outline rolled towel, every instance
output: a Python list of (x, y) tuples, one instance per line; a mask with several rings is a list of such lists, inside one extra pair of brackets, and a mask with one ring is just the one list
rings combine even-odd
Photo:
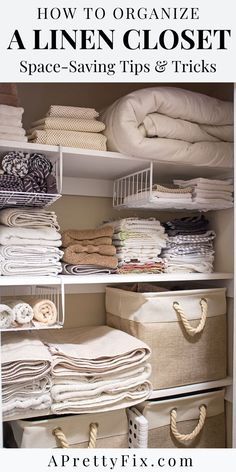
[(33, 309), (34, 315), (33, 319), (39, 322), (47, 325), (50, 326), (55, 324), (57, 320), (57, 310), (56, 306), (51, 300), (47, 299), (41, 299), (37, 298), (39, 299), (32, 299), (32, 300), (31, 304)]
[(28, 173), (28, 166), (30, 157), (29, 153), (11, 151), (4, 156), (2, 162), (2, 167), (6, 174), (10, 175), (14, 175), (21, 178), (27, 175)]
[(10, 301), (4, 300), (7, 304), (12, 310), (14, 315), (14, 319), (18, 324), (23, 325), (29, 323), (32, 321), (34, 314), (32, 307), (27, 303), (21, 300), (8, 300)]
[(14, 312), (13, 311), (9, 306), (4, 304), (0, 304), (0, 329), (3, 329), (10, 328), (15, 320)]

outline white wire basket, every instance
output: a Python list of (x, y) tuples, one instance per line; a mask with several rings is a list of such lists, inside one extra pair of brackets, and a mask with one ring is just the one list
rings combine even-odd
[[(117, 209), (154, 209), (159, 211), (166, 210), (195, 210), (204, 212), (212, 210), (218, 210), (230, 208), (233, 206), (233, 202), (222, 202), (216, 207), (215, 203), (207, 202), (207, 205), (196, 203), (190, 200), (189, 202), (181, 202), (161, 199), (157, 196), (157, 192), (153, 189), (154, 183), (153, 163), (151, 162), (149, 167), (115, 180), (113, 186), (113, 207)], [(161, 185), (166, 185), (163, 181)]]
[[(52, 157), (45, 156), (51, 161), (52, 165), (52, 174), (56, 179), (58, 193), (52, 193), (54, 194), (46, 193), (20, 192), (16, 191), (10, 191), (0, 190), (0, 209), (11, 207), (22, 207), (26, 206), (31, 207), (37, 207), (41, 208), (46, 207), (52, 204), (61, 197), (62, 187), (62, 154), (60, 146), (57, 158), (56, 156)], [(23, 146), (22, 147), (22, 151), (24, 151)]]
[(0, 332), (16, 331), (20, 331), (46, 329), (55, 329), (62, 328), (64, 324), (65, 312), (65, 303), (64, 284), (62, 283), (54, 286), (50, 285), (42, 286), (43, 285), (1, 287), (0, 303), (7, 305), (8, 301), (11, 302), (15, 300), (21, 300), (26, 301), (30, 306), (31, 302), (31, 297), (40, 301), (49, 300), (54, 303), (56, 312), (56, 317), (55, 322), (51, 325), (44, 323), (36, 322), (33, 320), (29, 323), (14, 326), (7, 328), (0, 328)]

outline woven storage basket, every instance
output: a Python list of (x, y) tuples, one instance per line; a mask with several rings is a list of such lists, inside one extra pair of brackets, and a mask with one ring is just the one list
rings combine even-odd
[(142, 411), (143, 415), (148, 421), (148, 448), (155, 448), (221, 448), (226, 447), (225, 434), (224, 395), (224, 390), (214, 392), (170, 399), (159, 401), (148, 402)]
[(150, 346), (152, 353), (151, 361), (152, 367), (152, 374), (151, 381), (154, 389), (165, 388), (220, 379), (226, 377), (226, 302), (225, 289), (186, 290), (144, 293), (139, 293), (113, 288), (106, 288), (106, 299), (107, 325), (122, 330), (140, 339)]
[(21, 448), (69, 448), (86, 448), (90, 447), (103, 448), (128, 448), (128, 424), (127, 415), (125, 410), (117, 410), (117, 411), (94, 414), (78, 415), (56, 417), (47, 419), (22, 420), (12, 421), (11, 425), (13, 433), (17, 446)]

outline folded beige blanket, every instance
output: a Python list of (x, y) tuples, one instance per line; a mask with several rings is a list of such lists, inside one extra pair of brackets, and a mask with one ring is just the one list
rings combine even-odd
[(0, 223), (6, 226), (13, 227), (27, 227), (34, 228), (47, 227), (54, 228), (58, 231), (60, 229), (55, 212), (37, 208), (25, 207), (20, 208), (6, 208), (0, 211)]
[(0, 138), (1, 140), (12, 141), (23, 142), (27, 142), (28, 140), (26, 136), (22, 136), (17, 134), (3, 133), (0, 132)]
[(112, 226), (106, 225), (108, 226), (103, 226), (99, 228), (93, 229), (76, 230), (74, 229), (65, 230), (62, 234), (62, 246), (67, 247), (74, 244), (82, 244), (82, 241), (84, 241), (85, 245), (89, 244), (89, 240), (91, 245), (110, 244), (103, 241), (102, 242), (102, 238), (112, 238), (114, 230)]
[(115, 246), (111, 245), (104, 245), (96, 246), (91, 244), (91, 245), (84, 246), (79, 244), (75, 244), (77, 245), (72, 245), (66, 248), (64, 252), (65, 258), (66, 256), (67, 262), (70, 258), (72, 260), (71, 264), (75, 264), (74, 263), (73, 261), (75, 257), (76, 259), (78, 254), (98, 254), (108, 256), (112, 256), (116, 255), (116, 250)]
[(94, 119), (98, 117), (99, 116), (98, 111), (97, 113), (95, 109), (90, 108), (86, 108), (69, 106), (51, 105), (48, 112), (47, 111), (47, 116), (54, 117), (62, 117), (84, 119)]
[(104, 135), (97, 133), (90, 133), (73, 131), (53, 130), (36, 130), (28, 137), (31, 142), (43, 144), (61, 145), (64, 146), (80, 148), (85, 149), (106, 150), (106, 143), (107, 139)]
[(32, 123), (32, 127), (30, 133), (37, 129), (40, 130), (40, 129), (45, 130), (49, 129), (58, 130), (66, 130), (73, 131), (88, 132), (99, 133), (105, 129), (105, 125), (101, 122), (94, 119), (71, 118), (57, 117), (47, 117), (40, 120), (36, 121)]
[(111, 256), (101, 255), (96, 253), (92, 254), (84, 253), (75, 253), (67, 252), (67, 250), (66, 250), (63, 257), (63, 261), (70, 264), (79, 265), (91, 265), (113, 269), (116, 269), (118, 264), (118, 260), (116, 256)]

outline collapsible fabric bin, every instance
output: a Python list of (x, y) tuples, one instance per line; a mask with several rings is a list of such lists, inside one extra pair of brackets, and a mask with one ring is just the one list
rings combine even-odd
[(164, 388), (216, 380), (226, 377), (226, 292), (225, 288), (215, 289), (172, 291), (140, 293), (109, 287), (106, 290), (106, 301), (107, 325), (122, 330), (144, 341), (152, 350), (151, 362), (152, 368), (152, 374), (151, 381), (154, 389)]
[(12, 421), (11, 425), (14, 437), (18, 447), (23, 448), (56, 448), (60, 447), (83, 448), (93, 447), (100, 448), (128, 448), (128, 423), (126, 411), (124, 410), (94, 414), (61, 416), (50, 418)]
[(225, 427), (224, 400), (224, 390), (214, 392), (168, 399), (160, 401), (147, 402), (141, 412), (148, 421), (148, 448), (183, 448), (187, 447), (194, 448), (226, 448)]

